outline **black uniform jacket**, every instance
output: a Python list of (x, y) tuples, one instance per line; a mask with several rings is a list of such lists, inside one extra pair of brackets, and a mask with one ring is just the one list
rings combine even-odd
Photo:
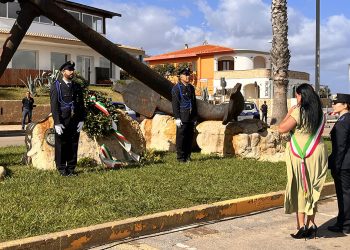
[(62, 95), (63, 102), (69, 103), (73, 100), (73, 110), (69, 107), (65, 107), (65, 105), (61, 102), (60, 102), (57, 90), (56, 84), (54, 83), (51, 85), (50, 94), (51, 110), (55, 125), (60, 124), (67, 125), (71, 122), (77, 123), (84, 120), (86, 116), (86, 111), (84, 105), (84, 101), (82, 88), (79, 83), (72, 82), (70, 87), (60, 78), (59, 82)]
[[(197, 121), (197, 108), (194, 85), (190, 84), (187, 84), (186, 86), (182, 83), (180, 82), (175, 85), (174, 86), (172, 90), (172, 103), (173, 111), (175, 119), (181, 119), (182, 122), (193, 122)], [(186, 101), (190, 101), (191, 105), (191, 108), (188, 107), (184, 108)], [(181, 98), (180, 89), (181, 89), (182, 94), (183, 98)]]
[(330, 133), (331, 137), (332, 145), (332, 152), (328, 160), (328, 168), (332, 169), (332, 170), (337, 172), (342, 169), (350, 169), (350, 113), (344, 113), (338, 120), (335, 124)]

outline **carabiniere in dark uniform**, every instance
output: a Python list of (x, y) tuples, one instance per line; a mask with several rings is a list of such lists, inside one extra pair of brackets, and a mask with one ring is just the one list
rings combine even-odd
[[(51, 110), (55, 126), (62, 124), (64, 127), (63, 132), (60, 136), (56, 130), (55, 137), (55, 157), (56, 167), (61, 175), (65, 176), (73, 174), (77, 163), (77, 156), (79, 136), (80, 134), (77, 130), (79, 122), (83, 122), (86, 115), (82, 88), (79, 83), (73, 81), (69, 82), (65, 82), (61, 77), (53, 83), (50, 90), (51, 106)], [(70, 67), (70, 70), (74, 70), (74, 63), (68, 62), (59, 67), (61, 72), (66, 67)]]
[[(350, 115), (349, 111), (350, 103), (350, 95), (346, 94), (337, 94), (336, 98), (333, 102), (333, 110), (343, 109), (341, 115), (333, 127), (330, 133), (332, 144), (332, 152), (328, 160), (328, 166), (331, 171), (332, 176), (334, 180), (336, 190), (338, 206), (338, 215), (336, 224), (328, 227), (328, 230), (335, 232), (339, 232), (350, 233)], [(342, 106), (334, 106), (338, 104)], [(346, 109), (343, 108), (347, 105)]]
[[(195, 93), (195, 89), (193, 85), (189, 83), (185, 84), (180, 81), (172, 87), (172, 104), (174, 116), (176, 120), (181, 120), (181, 125), (177, 126), (176, 137), (177, 160), (181, 162), (185, 162), (191, 159), (190, 158), (192, 147), (192, 143), (194, 135), (194, 126), (197, 119), (197, 109)], [(185, 75), (189, 76), (192, 72), (187, 68), (180, 71), (180, 75)]]

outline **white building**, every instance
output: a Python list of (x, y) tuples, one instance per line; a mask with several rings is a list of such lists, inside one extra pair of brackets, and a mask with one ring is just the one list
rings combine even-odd
[[(0, 85), (20, 85), (19, 78), (25, 78), (27, 74), (36, 75), (40, 75), (41, 71), (46, 71), (56, 69), (66, 61), (71, 60), (76, 63), (76, 70), (86, 79), (92, 84), (98, 83), (99, 81), (111, 79), (117, 81), (120, 77), (120, 68), (112, 63), (101, 55), (44, 16), (40, 16), (33, 22), (8, 66), (8, 67), (0, 81)], [(64, 0), (57, 0), (56, 3), (78, 19), (102, 35), (106, 37), (106, 18), (120, 17), (120, 14)], [(0, 5), (0, 41), (4, 43), (17, 17), (17, 13), (20, 9), (19, 3), (17, 1)], [(120, 45), (119, 46), (142, 61), (145, 54), (145, 52), (141, 49)]]
[[(243, 88), (242, 91), (246, 99), (268, 98), (272, 98), (273, 92), (272, 74), (271, 67), (272, 66), (269, 52), (240, 49), (234, 49), (234, 52), (223, 55), (214, 55), (214, 89), (221, 89), (221, 79), (224, 78), (226, 82), (226, 88), (232, 88), (237, 82), (242, 83)], [(295, 88), (298, 85), (302, 83), (309, 83), (309, 74), (305, 72), (293, 71), (289, 70), (288, 98), (293, 97)]]

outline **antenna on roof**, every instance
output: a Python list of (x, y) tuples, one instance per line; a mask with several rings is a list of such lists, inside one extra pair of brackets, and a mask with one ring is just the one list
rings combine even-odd
[(187, 43), (185, 43), (185, 49), (188, 49), (189, 47)]
[(206, 40), (204, 40), (203, 45), (208, 45), (208, 41)]

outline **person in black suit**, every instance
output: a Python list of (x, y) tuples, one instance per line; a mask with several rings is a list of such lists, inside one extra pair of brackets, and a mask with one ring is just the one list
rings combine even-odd
[(180, 162), (185, 162), (190, 160), (191, 153), (192, 149), (192, 145), (194, 134), (194, 127), (197, 120), (197, 107), (196, 103), (195, 90), (194, 86), (190, 84), (191, 78), (191, 72), (189, 68), (184, 68), (179, 71), (179, 79), (178, 83), (173, 86), (172, 91), (172, 106), (176, 124), (177, 128), (176, 133), (176, 140), (177, 160)]
[(346, 233), (346, 234), (350, 233), (350, 112), (350, 94), (337, 94), (336, 98), (333, 101), (333, 111), (339, 114), (340, 116), (332, 129), (330, 133), (332, 145), (332, 152), (328, 160), (328, 166), (331, 170), (331, 173), (334, 180), (336, 190), (338, 206), (338, 215), (336, 224), (328, 227), (328, 230), (335, 232)]
[(78, 175), (74, 172), (77, 162), (77, 156), (79, 136), (83, 126), (85, 117), (86, 116), (85, 111), (84, 101), (82, 88), (79, 83), (72, 81), (74, 77), (74, 69), (75, 63), (68, 61), (62, 65), (59, 69), (61, 71), (62, 77), (57, 80), (51, 85), (50, 94), (51, 111), (54, 122), (55, 132), (55, 158), (56, 168), (62, 176), (67, 176)]
[(32, 111), (34, 106), (34, 100), (31, 96), (30, 92), (28, 90), (26, 93), (26, 97), (22, 99), (22, 130), (26, 129), (25, 128), (26, 117), (28, 117), (28, 123), (31, 123), (32, 119)]

